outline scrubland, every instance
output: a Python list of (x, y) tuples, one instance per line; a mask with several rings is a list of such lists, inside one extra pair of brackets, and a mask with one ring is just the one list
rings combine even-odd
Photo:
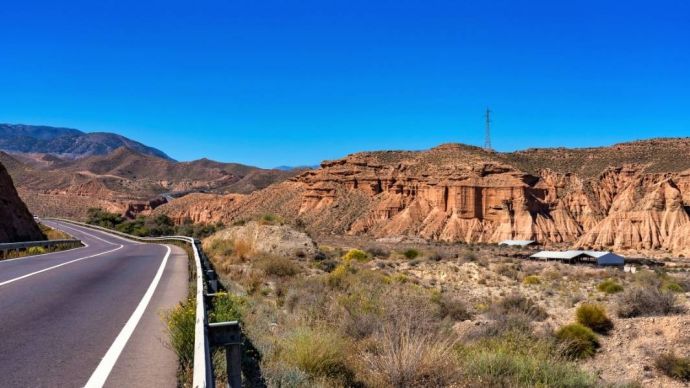
[(257, 252), (248, 241), (205, 240), (204, 248), (233, 299), (228, 302), (256, 354), (261, 374), (258, 379), (273, 387), (371, 387), (450, 386), (454, 387), (507, 386), (589, 387), (682, 386), (688, 382), (690, 279), (687, 272), (641, 269), (634, 274), (617, 269), (524, 260), (522, 250), (479, 245), (382, 244), (366, 240), (340, 245), (331, 238), (323, 240), (316, 255), (275, 256)]

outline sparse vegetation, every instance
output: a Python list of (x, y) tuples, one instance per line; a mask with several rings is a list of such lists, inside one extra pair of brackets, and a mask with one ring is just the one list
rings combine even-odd
[(539, 276), (535, 275), (528, 275), (530, 276), (526, 276), (523, 280), (523, 283), (527, 285), (536, 285), (541, 283), (541, 280)]
[(417, 258), (420, 254), (420, 252), (418, 250), (414, 249), (408, 249), (404, 251), (403, 254), (408, 260), (411, 260)]
[(614, 280), (610, 278), (608, 278), (597, 285), (598, 290), (607, 294), (612, 294), (616, 293), (621, 292), (623, 291), (623, 287)]
[(668, 353), (658, 356), (655, 360), (656, 367), (666, 375), (670, 377), (681, 381), (690, 382), (690, 357), (680, 357), (672, 353)]
[(648, 285), (644, 286), (637, 286), (627, 290), (621, 294), (618, 300), (618, 316), (625, 318), (643, 316), (668, 315), (680, 312), (681, 308), (678, 304), (676, 295), (671, 292), (661, 290), (654, 285)]
[(578, 307), (576, 311), (576, 318), (577, 322), (589, 328), (598, 333), (605, 334), (609, 332), (613, 327), (613, 323), (607, 315), (604, 307), (596, 304), (589, 304), (585, 303)]
[(343, 256), (343, 260), (346, 262), (354, 260), (355, 261), (363, 262), (369, 260), (369, 257), (366, 252), (363, 251), (358, 249), (351, 249)]
[(170, 346), (177, 356), (180, 367), (178, 371), (178, 378), (181, 382), (191, 384), (194, 353), (195, 313), (195, 302), (193, 298), (190, 298), (166, 313), (164, 317), (167, 325)]
[(213, 233), (218, 229), (222, 227), (222, 224), (193, 224), (190, 219), (185, 219), (181, 225), (175, 225), (171, 219), (165, 215), (158, 215), (154, 217), (150, 217), (140, 216), (135, 219), (131, 220), (126, 219), (118, 214), (107, 212), (99, 208), (89, 208), (87, 218), (87, 223), (116, 230), (120, 232), (142, 237), (152, 237), (170, 235), (181, 235), (199, 238), (203, 238)]
[(563, 347), (564, 355), (571, 358), (576, 359), (588, 358), (594, 355), (599, 345), (596, 335), (591, 329), (578, 323), (574, 323), (562, 327), (556, 331), (555, 335)]
[(266, 275), (270, 276), (287, 277), (295, 275), (301, 271), (301, 267), (291, 259), (275, 256), (265, 256), (255, 260), (255, 266), (263, 271)]

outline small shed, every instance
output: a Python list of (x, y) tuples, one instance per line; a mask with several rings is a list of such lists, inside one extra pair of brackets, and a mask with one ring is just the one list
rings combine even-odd
[(533, 240), (504, 240), (500, 242), (499, 241), (498, 245), (515, 246), (521, 247), (525, 247), (533, 244), (537, 241)]

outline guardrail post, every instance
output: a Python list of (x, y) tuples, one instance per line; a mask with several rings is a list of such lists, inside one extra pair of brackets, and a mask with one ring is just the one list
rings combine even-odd
[(241, 378), (241, 350), (242, 338), (241, 329), (238, 321), (228, 321), (230, 322), (211, 323), (208, 325), (210, 338), (212, 346), (221, 346), (225, 347), (227, 378), (227, 387), (232, 388), (241, 388), (242, 379)]
[(209, 287), (212, 292), (215, 293), (218, 291), (218, 284), (217, 277), (216, 273), (212, 270), (206, 270), (206, 275), (208, 282)]

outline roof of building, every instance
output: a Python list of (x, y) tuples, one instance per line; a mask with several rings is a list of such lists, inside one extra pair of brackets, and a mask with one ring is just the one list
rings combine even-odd
[(527, 246), (531, 244), (535, 243), (535, 240), (504, 240), (500, 242), (499, 241), (499, 245), (520, 246)]
[(607, 251), (578, 250), (577, 250), (570, 250), (566, 251), (541, 251), (530, 256), (532, 258), (553, 259), (570, 260), (583, 255), (600, 260), (611, 262), (620, 262), (624, 260), (624, 258), (614, 253)]

